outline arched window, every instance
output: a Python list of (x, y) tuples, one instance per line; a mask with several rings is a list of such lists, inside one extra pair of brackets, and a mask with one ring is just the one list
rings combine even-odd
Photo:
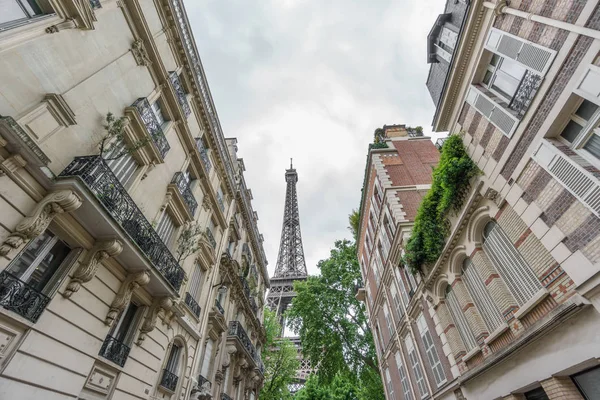
[(472, 262), (468, 257), (463, 262), (462, 271), (465, 284), (478, 308), (481, 312), (481, 315), (489, 331), (492, 332), (498, 328), (501, 324), (505, 322), (501, 313), (487, 289), (483, 280), (478, 273)]
[(448, 304), (448, 308), (456, 324), (456, 326), (466, 348), (468, 352), (477, 346), (476, 340), (470, 328), (457, 298), (450, 285), (448, 285), (446, 289), (446, 299)]
[(502, 276), (511, 292), (520, 306), (525, 303), (542, 288), (541, 283), (535, 275), (530, 267), (502, 229), (495, 221), (491, 221), (484, 227), (483, 240), (483, 247), (486, 253)]
[(178, 341), (174, 341), (172, 344), (168, 353), (168, 357), (161, 377), (160, 386), (172, 392), (176, 391), (179, 379), (180, 372), (184, 370), (183, 362), (185, 361), (183, 344)]

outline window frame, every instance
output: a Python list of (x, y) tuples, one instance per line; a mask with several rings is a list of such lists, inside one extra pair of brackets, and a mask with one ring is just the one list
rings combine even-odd
[[(447, 382), (447, 377), (442, 364), (434, 341), (426, 321), (424, 314), (420, 313), (416, 320), (417, 327), (427, 355), (438, 388)], [(438, 373), (443, 378), (438, 383)]]
[[(581, 156), (588, 162), (598, 168), (600, 168), (600, 157), (597, 157), (584, 148), (594, 134), (600, 138), (600, 104), (574, 93), (575, 101), (568, 118), (565, 118), (556, 133), (555, 139), (567, 146)], [(572, 143), (561, 135), (571, 121), (582, 127), (580, 131)], [(582, 117), (576, 114), (578, 110), (586, 100), (596, 106), (597, 108), (590, 118), (586, 120)]]
[(394, 354), (397, 365), (400, 377), (404, 398), (406, 400), (413, 400), (414, 396), (410, 381), (408, 377), (408, 370), (405, 369), (405, 364), (403, 359), (403, 355), (401, 354), (401, 350), (399, 350)]
[(420, 396), (421, 399), (426, 398), (429, 394), (425, 380), (425, 374), (418, 357), (414, 341), (410, 334), (409, 334), (404, 337), (404, 342), (408, 356), (415, 379)]

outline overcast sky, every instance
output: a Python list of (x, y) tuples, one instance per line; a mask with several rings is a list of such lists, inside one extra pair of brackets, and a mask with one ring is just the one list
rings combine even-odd
[(422, 125), (429, 134), (434, 107), (425, 85), (428, 69), (426, 62), (426, 36), (438, 14), (442, 13), (445, 2), (441, 0), (361, 0), (186, 0), (186, 8), (225, 136), (238, 138), (239, 153), (246, 165), (246, 180), (254, 195), (253, 206), (259, 215), (259, 228), (265, 239), (264, 244), (271, 276), (276, 265), (285, 196), (284, 174), (291, 156), (299, 175), (298, 190), (301, 227), (308, 273), (317, 273), (316, 263), (321, 259), (327, 258), (335, 240), (352, 237), (348, 229), (348, 214), (359, 205), (368, 144), (373, 141), (373, 130), (385, 124), (402, 123), (413, 126)]

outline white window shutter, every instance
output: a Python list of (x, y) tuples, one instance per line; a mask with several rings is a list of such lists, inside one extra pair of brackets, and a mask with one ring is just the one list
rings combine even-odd
[(596, 104), (600, 104), (600, 67), (590, 64), (577, 83), (574, 92), (580, 96)]
[(507, 110), (485, 94), (475, 86), (471, 85), (470, 89), (465, 100), (508, 137), (511, 137), (520, 121)]
[(506, 32), (491, 27), (491, 29), (485, 44), (486, 49), (518, 62), (528, 69), (532, 71), (536, 72), (542, 76), (546, 74), (556, 55), (556, 51), (536, 44)]

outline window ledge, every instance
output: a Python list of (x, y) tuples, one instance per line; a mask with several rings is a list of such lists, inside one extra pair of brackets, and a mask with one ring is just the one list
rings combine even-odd
[(549, 293), (546, 288), (542, 288), (528, 301), (520, 307), (518, 311), (514, 315), (515, 319), (520, 319), (530, 312), (534, 308), (543, 300), (549, 295)]
[(503, 323), (484, 340), (484, 343), (487, 345), (499, 338), (501, 335), (509, 329), (509, 326), (505, 323)]
[(464, 355), (462, 359), (465, 363), (466, 362), (471, 359), (476, 355), (481, 352), (481, 348), (478, 346), (476, 346), (466, 354)]

